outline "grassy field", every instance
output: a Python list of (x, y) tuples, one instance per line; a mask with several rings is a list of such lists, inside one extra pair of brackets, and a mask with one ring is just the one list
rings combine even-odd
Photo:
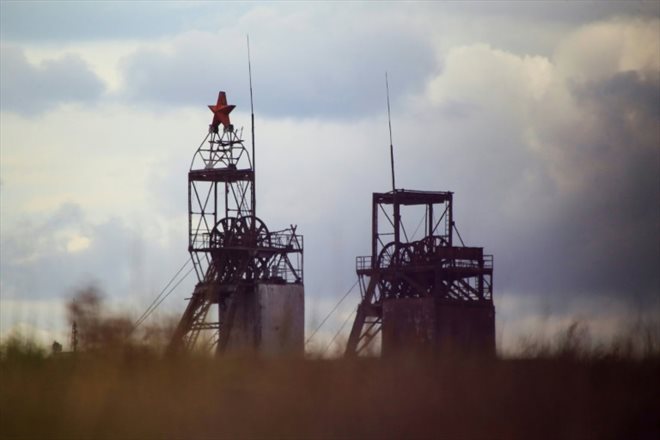
[(575, 438), (660, 439), (660, 357), (654, 354), (639, 358), (607, 354), (588, 356), (557, 352), (507, 359), (448, 358), (422, 359), (417, 358), (338, 360), (230, 358), (217, 359), (202, 356), (168, 359), (133, 348), (47, 357), (38, 347), (17, 340), (4, 343), (0, 358), (0, 439), (29, 438), (195, 439), (214, 438), (393, 438), (502, 439)]

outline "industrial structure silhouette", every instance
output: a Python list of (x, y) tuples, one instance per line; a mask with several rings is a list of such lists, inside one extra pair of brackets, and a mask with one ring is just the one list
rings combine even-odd
[[(297, 233), (295, 226), (275, 232), (269, 230), (264, 222), (256, 216), (254, 149), (249, 153), (241, 137), (242, 130), (236, 131), (228, 116), (235, 106), (227, 104), (225, 92), (220, 92), (216, 105), (209, 106), (214, 115), (208, 133), (195, 154), (188, 175), (188, 198), (189, 250), (198, 282), (170, 342), (168, 351), (175, 352), (194, 347), (203, 331), (210, 335), (203, 340), (219, 353), (229, 350), (248, 351), (271, 354), (303, 352), (304, 344), (304, 295), (302, 262), (303, 254), (303, 237)], [(213, 307), (216, 313), (216, 319), (206, 318)]]
[[(406, 352), (431, 352), (456, 350), (495, 354), (495, 328), (492, 292), (493, 257), (483, 253), (483, 248), (463, 246), (455, 243), (454, 234), (456, 230), (453, 214), (453, 192), (414, 191), (399, 189), (390, 192), (373, 194), (372, 215), (372, 255), (356, 257), (356, 269), (362, 296), (346, 348), (346, 355), (360, 354), (378, 334), (382, 333), (382, 355)], [(424, 225), (425, 237), (412, 241), (401, 222), (402, 210), (415, 209), (423, 213), (420, 225)]]
[[(208, 133), (195, 153), (188, 175), (188, 198), (189, 250), (198, 282), (169, 344), (169, 352), (174, 353), (191, 348), (201, 342), (207, 343), (218, 353), (229, 351), (248, 351), (271, 355), (304, 353), (303, 237), (297, 233), (296, 226), (273, 232), (256, 215), (254, 127), (254, 115), (252, 111), (252, 152), (245, 147), (241, 130), (234, 129), (229, 116), (235, 106), (228, 104), (225, 93), (220, 91), (216, 105), (209, 105), (213, 118)], [(390, 145), (392, 168), (392, 191), (372, 194), (372, 255), (356, 258), (356, 267), (361, 297), (345, 351), (347, 356), (360, 355), (380, 335), (383, 356), (405, 352), (474, 351), (487, 354), (495, 354), (495, 311), (493, 303), (493, 256), (484, 254), (483, 248), (465, 246), (453, 219), (453, 192), (404, 190), (395, 188), (393, 151), (390, 121)], [(402, 215), (422, 216), (423, 238), (416, 240), (405, 230)], [(213, 308), (216, 318), (207, 318)], [(206, 331), (209, 337), (198, 338)]]

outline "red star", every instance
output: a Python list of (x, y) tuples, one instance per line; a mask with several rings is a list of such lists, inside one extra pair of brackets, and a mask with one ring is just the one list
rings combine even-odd
[(227, 102), (226, 95), (224, 91), (220, 91), (218, 97), (217, 104), (208, 106), (210, 110), (214, 113), (213, 120), (211, 126), (216, 132), (220, 122), (226, 127), (230, 127), (230, 121), (229, 114), (235, 107), (235, 105), (228, 105)]

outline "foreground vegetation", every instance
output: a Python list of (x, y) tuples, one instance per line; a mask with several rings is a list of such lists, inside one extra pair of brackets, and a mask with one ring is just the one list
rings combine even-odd
[(497, 359), (446, 354), (434, 358), (404, 357), (393, 359), (265, 359), (252, 356), (215, 358), (200, 354), (168, 359), (161, 354), (174, 326), (168, 320), (135, 330), (133, 320), (106, 312), (97, 290), (82, 290), (68, 305), (69, 320), (78, 330), (78, 353), (49, 353), (28, 339), (13, 337), (0, 344), (0, 439), (89, 439), (320, 438), (382, 438), (509, 439), (660, 438), (660, 325), (641, 322), (624, 335), (603, 346), (592, 342), (587, 328), (575, 322), (550, 341), (539, 338), (522, 341), (521, 350), (514, 355)]
[(16, 339), (4, 343), (0, 352), (0, 438), (109, 438), (118, 439), (183, 438), (488, 438), (660, 438), (660, 357), (651, 354), (639, 357), (603, 353), (587, 356), (561, 350), (515, 359), (482, 359), (456, 356), (432, 359), (404, 358), (385, 361), (375, 359), (337, 360), (232, 358), (216, 359), (202, 356), (168, 359), (135, 347), (51, 356), (31, 343)]

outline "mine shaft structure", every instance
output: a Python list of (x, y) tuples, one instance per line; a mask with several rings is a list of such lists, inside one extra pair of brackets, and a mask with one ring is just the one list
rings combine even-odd
[[(266, 291), (277, 299), (288, 292), (287, 286), (298, 286), (303, 293), (303, 237), (297, 233), (295, 226), (272, 232), (256, 214), (254, 144), (250, 154), (242, 138), (242, 129), (238, 130), (231, 124), (229, 115), (235, 106), (227, 104), (225, 92), (220, 92), (216, 104), (208, 106), (213, 113), (213, 119), (206, 136), (194, 155), (188, 175), (188, 249), (198, 281), (174, 333), (168, 348), (172, 354), (206, 343), (219, 354), (233, 344), (245, 349), (259, 350), (266, 335), (265, 327), (283, 319), (291, 320), (291, 316), (273, 318), (262, 302)], [(304, 312), (299, 305), (294, 313), (298, 315)], [(301, 329), (299, 338), (301, 347), (303, 338)], [(205, 332), (207, 337), (199, 338)]]
[[(356, 267), (361, 293), (361, 298), (347, 345), (346, 354), (352, 356), (367, 352), (373, 340), (380, 334), (382, 355), (411, 350), (441, 351), (449, 348), (494, 353), (495, 346), (494, 311), (492, 294), (493, 256), (484, 254), (483, 248), (465, 246), (457, 233), (460, 243), (456, 243), (452, 192), (415, 191), (397, 189), (384, 193), (373, 193), (371, 255), (356, 257)], [(408, 210), (415, 212), (415, 218), (422, 214), (416, 231), (406, 230), (401, 216)], [(418, 240), (412, 238), (423, 225), (423, 232)]]

